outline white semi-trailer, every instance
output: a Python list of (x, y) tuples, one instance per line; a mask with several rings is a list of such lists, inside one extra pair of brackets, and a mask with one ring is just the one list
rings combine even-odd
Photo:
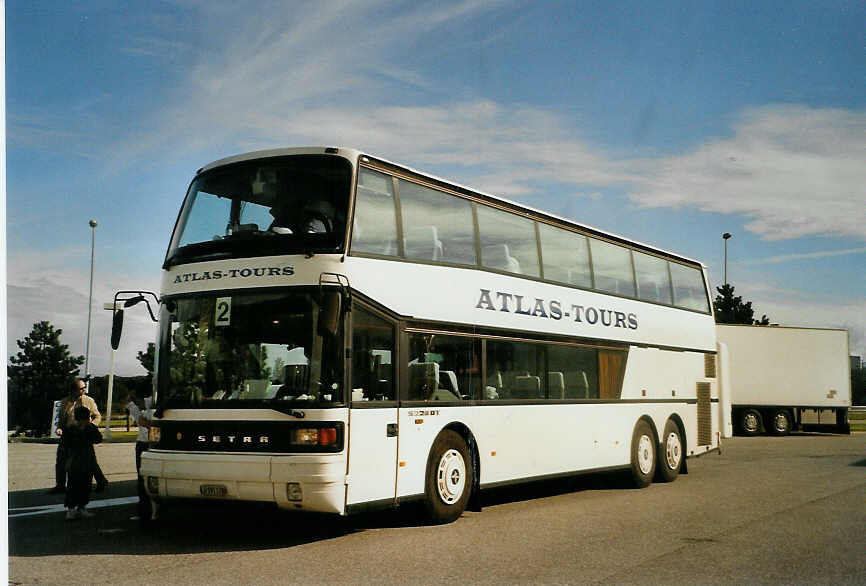
[(748, 436), (765, 432), (776, 435), (784, 435), (795, 429), (811, 428), (844, 433), (849, 433), (847, 415), (851, 402), (848, 330), (769, 326), (721, 325), (717, 326), (717, 339), (727, 359), (722, 369), (723, 386), (728, 389), (731, 407), (731, 421), (735, 430)]

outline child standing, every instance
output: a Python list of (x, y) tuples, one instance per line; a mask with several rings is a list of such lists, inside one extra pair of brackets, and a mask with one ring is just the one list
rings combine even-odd
[(96, 458), (93, 445), (102, 441), (102, 437), (98, 429), (91, 421), (90, 410), (84, 406), (79, 406), (74, 409), (74, 424), (69, 426), (60, 439), (64, 445), (67, 480), (65, 504), (67, 511), (66, 516), (67, 520), (94, 516), (85, 508), (90, 499), (92, 487), (92, 481), (95, 471)]

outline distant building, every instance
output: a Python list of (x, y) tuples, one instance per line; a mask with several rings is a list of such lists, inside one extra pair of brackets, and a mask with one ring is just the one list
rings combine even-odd
[(850, 367), (851, 371), (858, 370), (861, 368), (861, 356), (850, 355), (849, 357), (850, 363)]

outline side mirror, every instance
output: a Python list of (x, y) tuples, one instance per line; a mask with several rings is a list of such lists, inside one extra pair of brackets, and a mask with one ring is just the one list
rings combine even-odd
[(318, 331), (319, 335), (333, 337), (336, 335), (339, 328), (339, 321), (342, 316), (342, 296), (341, 292), (335, 290), (323, 292), (321, 307), (319, 314), (318, 325)]
[(123, 323), (123, 309), (119, 309), (114, 312), (113, 319), (111, 337), (111, 346), (113, 350), (117, 350), (120, 341)]

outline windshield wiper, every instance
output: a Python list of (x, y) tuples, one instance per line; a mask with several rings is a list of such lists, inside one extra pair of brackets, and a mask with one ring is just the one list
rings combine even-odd
[(193, 258), (197, 261), (214, 260), (231, 257), (233, 252), (225, 250), (207, 250), (214, 247), (217, 240), (197, 243), (189, 244), (174, 250), (172, 254), (167, 257), (163, 265), (164, 270), (165, 269)]

